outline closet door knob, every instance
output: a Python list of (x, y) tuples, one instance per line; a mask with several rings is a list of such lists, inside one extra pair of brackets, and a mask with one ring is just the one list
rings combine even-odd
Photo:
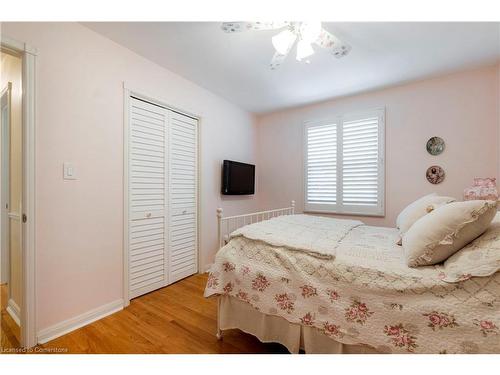
[(187, 212), (187, 210), (183, 210), (183, 212), (181, 213), (186, 214)]
[(147, 213), (146, 216), (148, 218), (149, 218), (153, 215), (151, 213)]

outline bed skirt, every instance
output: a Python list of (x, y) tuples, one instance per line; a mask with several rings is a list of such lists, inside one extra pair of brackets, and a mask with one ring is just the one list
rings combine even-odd
[(286, 347), (291, 353), (298, 353), (300, 349), (309, 354), (373, 354), (378, 353), (375, 349), (364, 345), (353, 345), (343, 344), (328, 337), (322, 333), (316, 328), (303, 326), (299, 324), (291, 323), (282, 317), (269, 315), (260, 312), (253, 307), (251, 305), (229, 296), (219, 296), (219, 326), (221, 330), (232, 329), (238, 329), (256, 337), (262, 342), (270, 342), (279, 343)]

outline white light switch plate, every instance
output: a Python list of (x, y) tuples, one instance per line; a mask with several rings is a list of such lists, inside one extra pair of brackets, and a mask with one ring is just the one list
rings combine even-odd
[(63, 165), (63, 179), (66, 180), (75, 180), (77, 179), (76, 174), (76, 170), (73, 164), (74, 163), (64, 162)]

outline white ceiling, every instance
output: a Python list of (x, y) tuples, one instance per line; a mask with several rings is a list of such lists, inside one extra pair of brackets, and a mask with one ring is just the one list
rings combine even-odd
[(218, 22), (160, 22), (156, 23), (126, 22), (106, 23), (83, 23), (88, 27), (139, 54), (217, 94), (251, 112), (261, 113), (347, 95), (495, 62), (500, 59), (500, 23), (323, 23), (323, 27), (351, 45), (352, 49), (349, 55), (339, 60), (315, 45), (316, 54), (312, 56), (310, 64), (296, 62), (293, 50), (285, 62), (278, 70), (269, 70), (269, 63), (274, 51), (270, 38), (278, 31), (251, 31), (232, 34), (223, 33)]

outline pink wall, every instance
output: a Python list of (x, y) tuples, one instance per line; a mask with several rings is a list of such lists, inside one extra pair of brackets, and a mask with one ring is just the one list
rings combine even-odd
[[(368, 93), (277, 112), (258, 117), (258, 160), (260, 203), (262, 207), (282, 207), (294, 198), (300, 211), (303, 207), (303, 193), (302, 128), (305, 121), (329, 118), (340, 113), (386, 107), (386, 216), (382, 218), (360, 218), (367, 223), (384, 226), (394, 226), (397, 214), (411, 201), (427, 193), (435, 192), (461, 198), (463, 189), (470, 185), (474, 176), (496, 176), (499, 169), (498, 146), (499, 68), (495, 66), (450, 75)], [(446, 173), (446, 180), (438, 185), (432, 185), (425, 179), (425, 171), (432, 164), (442, 165)], [(433, 136), (440, 136), (446, 141), (446, 151), (439, 156), (430, 156), (425, 149), (426, 141)]]
[(497, 176), (499, 181), (497, 181), (499, 187), (500, 185), (500, 62), (497, 66), (497, 104), (496, 108), (497, 124), (497, 128), (499, 129), (498, 136), (499, 136), (498, 141), (498, 152), (499, 152), (498, 156), (499, 164), (499, 168)]
[[(256, 210), (257, 199), (220, 200), (220, 162), (225, 158), (254, 162), (256, 133), (253, 116), (211, 93), (76, 23), (2, 23), (2, 32), (11, 38), (28, 43), (38, 48), (36, 93), (37, 97), (36, 152), (37, 167), (36, 186), (36, 231), (37, 329), (40, 330), (122, 298), (123, 192), (123, 82), (161, 101), (201, 116), (201, 267), (205, 266), (212, 261), (216, 250), (216, 208), (221, 205), (229, 215)], [(79, 179), (75, 181), (62, 181), (62, 165), (64, 161), (74, 162)]]

